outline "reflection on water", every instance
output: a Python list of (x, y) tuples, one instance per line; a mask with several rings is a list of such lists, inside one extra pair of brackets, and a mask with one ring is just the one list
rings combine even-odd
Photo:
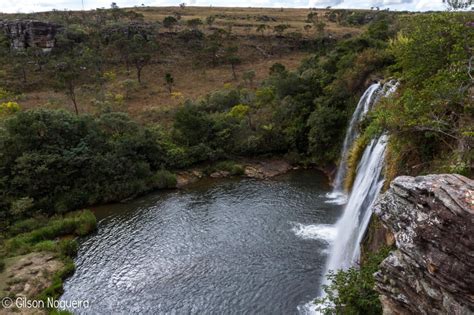
[(173, 313), (181, 314), (196, 313), (217, 314), (250, 313), (295, 313), (298, 305), (316, 296), (324, 269), (328, 248), (333, 232), (331, 226), (340, 214), (340, 206), (325, 202), (325, 194), (331, 189), (323, 175), (315, 171), (295, 171), (270, 181), (260, 181), (248, 179), (204, 180), (183, 190), (156, 193), (130, 203), (105, 206), (95, 209), (99, 222), (97, 233), (81, 240), (76, 272), (65, 284), (64, 300), (88, 300), (91, 307), (73, 312), (94, 314), (131, 313), (150, 314)]

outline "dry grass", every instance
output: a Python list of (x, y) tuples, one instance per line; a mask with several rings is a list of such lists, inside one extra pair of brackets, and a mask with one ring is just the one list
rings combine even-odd
[[(143, 69), (143, 85), (127, 99), (121, 109), (142, 120), (149, 121), (162, 120), (186, 99), (197, 99), (215, 90), (222, 89), (225, 84), (255, 88), (267, 76), (270, 66), (277, 62), (282, 63), (288, 69), (295, 70), (304, 58), (310, 55), (310, 51), (305, 51), (298, 47), (298, 42), (291, 39), (291, 33), (297, 31), (303, 34), (302, 40), (318, 36), (313, 29), (308, 32), (303, 30), (309, 9), (239, 8), (189, 7), (182, 9), (178, 7), (151, 7), (133, 9), (144, 15), (146, 22), (162, 21), (165, 16), (174, 15), (177, 11), (182, 17), (179, 25), (174, 31), (180, 31), (186, 28), (186, 20), (197, 18), (204, 20), (208, 16), (213, 15), (217, 17), (212, 27), (231, 30), (239, 47), (239, 56), (243, 63), (237, 67), (238, 80), (233, 80), (230, 65), (222, 65), (212, 67), (196, 63), (198, 57), (183, 46), (180, 50), (173, 36), (168, 29), (161, 27), (162, 52), (154, 58), (155, 62)], [(73, 109), (71, 102), (63, 93), (47, 88), (40, 88), (26, 93), (20, 105), (27, 108), (40, 107)], [(127, 75), (124, 66), (109, 66), (108, 71), (113, 71), (116, 75), (116, 79), (106, 85), (106, 93), (125, 94), (119, 83), (128, 78), (135, 79), (134, 69)], [(83, 112), (94, 112), (98, 109), (93, 104), (97, 91), (82, 88), (78, 94), (79, 109)], [(337, 37), (349, 34), (354, 35), (361, 32), (361, 28), (343, 27), (324, 20), (327, 24), (326, 35)], [(168, 92), (164, 79), (165, 73), (171, 73), (175, 83), (173, 90), (183, 97), (174, 97)], [(285, 38), (277, 38), (271, 28), (279, 24), (287, 24), (291, 27), (286, 32)], [(256, 74), (253, 86), (244, 85), (242, 74), (248, 70), (254, 70)], [(270, 27), (263, 35), (257, 32), (255, 27), (260, 24), (265, 24)], [(31, 79), (40, 82), (48, 81), (39, 74), (31, 73)], [(208, 25), (202, 25), (199, 29), (205, 33), (213, 32)], [(325, 10), (317, 10), (319, 16), (323, 16)], [(263, 18), (271, 21), (259, 21)]]

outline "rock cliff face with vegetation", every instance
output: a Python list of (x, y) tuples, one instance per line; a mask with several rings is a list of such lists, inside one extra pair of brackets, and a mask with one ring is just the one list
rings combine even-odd
[(382, 263), (375, 277), (376, 290), (380, 293), (384, 314), (471, 314), (474, 310), (474, 276), (472, 272), (474, 265), (474, 181), (459, 175), (432, 175), (416, 177), (400, 176), (390, 184), (390, 189), (381, 196), (375, 208), (378, 216), (395, 239), (396, 247)]
[(18, 50), (30, 48), (39, 48), (48, 51), (54, 47), (56, 35), (60, 27), (54, 23), (31, 20), (16, 20), (12, 21), (0, 21), (0, 28), (9, 40), (13, 49)]

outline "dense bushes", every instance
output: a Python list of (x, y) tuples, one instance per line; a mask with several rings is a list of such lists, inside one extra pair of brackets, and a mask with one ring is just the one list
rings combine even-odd
[[(2, 196), (2, 216), (9, 214), (11, 219), (31, 215), (32, 211), (53, 214), (79, 208), (83, 206), (103, 202), (119, 200), (142, 193), (162, 184), (157, 172), (167, 166), (166, 155), (153, 131), (143, 127), (132, 121), (124, 114), (114, 113), (101, 115), (97, 118), (86, 116), (77, 116), (64, 111), (32, 110), (20, 112), (3, 121), (2, 125), (4, 129), (0, 137), (1, 154), (0, 159), (0, 192)], [(166, 179), (166, 186), (172, 185), (170, 180)]]
[(473, 128), (474, 124), (472, 91), (473, 81), (469, 61), (472, 57), (472, 48), (465, 44), (474, 42), (474, 34), (469, 23), (471, 16), (463, 13), (438, 13), (414, 16), (404, 21), (402, 29), (396, 39), (392, 41), (389, 50), (395, 57), (396, 63), (392, 68), (393, 74), (401, 80), (401, 87), (397, 95), (378, 106), (373, 116), (372, 129), (388, 129), (391, 133), (389, 180), (396, 174), (418, 174), (422, 172), (455, 172), (467, 175), (472, 174), (472, 162)]
[(375, 282), (373, 276), (382, 260), (389, 254), (391, 248), (383, 248), (376, 253), (370, 253), (363, 265), (359, 267), (352, 267), (346, 270), (331, 271), (328, 276), (329, 285), (322, 285), (325, 292), (325, 296), (315, 301), (320, 311), (324, 314), (365, 314), (370, 315), (381, 314), (382, 310), (378, 294), (374, 289)]

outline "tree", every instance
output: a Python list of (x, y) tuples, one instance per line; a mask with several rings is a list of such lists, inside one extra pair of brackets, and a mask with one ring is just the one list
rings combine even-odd
[(277, 25), (273, 27), (274, 31), (274, 32), (278, 34), (278, 36), (282, 36), (286, 29), (288, 29), (290, 26), (287, 24), (281, 24)]
[(318, 34), (322, 37), (324, 34), (324, 32), (326, 25), (325, 23), (321, 21), (316, 24), (316, 28), (318, 32)]
[(82, 51), (73, 56), (66, 56), (57, 64), (55, 73), (59, 86), (65, 90), (66, 94), (71, 100), (76, 114), (79, 114), (77, 99), (77, 89), (86, 82), (91, 82), (91, 76), (89, 75), (90, 65), (89, 54), (83, 53)]
[(215, 21), (216, 17), (213, 15), (209, 15), (211, 16), (207, 16), (205, 21), (209, 28), (211, 28)]
[(265, 30), (269, 27), (265, 24), (260, 24), (256, 27), (256, 31), (261, 33), (262, 37), (264, 36)]
[(269, 72), (271, 76), (275, 75), (280, 76), (287, 73), (286, 69), (284, 65), (280, 63), (275, 63), (270, 67), (270, 71)]
[(193, 18), (195, 19), (191, 19), (186, 22), (189, 27), (195, 30), (198, 29), (199, 26), (203, 24), (202, 20), (198, 18)]
[(474, 3), (474, 1), (472, 0), (443, 0), (443, 3), (446, 3), (448, 7), (448, 9), (453, 10), (460, 10), (468, 8), (468, 7)]
[(234, 80), (237, 80), (236, 70), (236, 66), (241, 63), (241, 59), (237, 56), (238, 48), (238, 46), (228, 46), (226, 50), (226, 60), (231, 66), (233, 77)]
[(26, 50), (21, 50), (15, 51), (17, 50), (13, 51), (11, 55), (15, 72), (18, 73), (22, 83), (26, 85), (27, 79), (28, 57)]
[(180, 3), (179, 5), (180, 9), (183, 9), (184, 10), (186, 6), (186, 3), (182, 2), (184, 3)]
[(306, 23), (313, 23), (313, 24), (318, 20), (318, 16), (317, 12), (310, 12), (307, 16)]
[(137, 75), (137, 79), (140, 84), (142, 83), (142, 71), (144, 67), (148, 65), (151, 61), (154, 53), (157, 47), (153, 40), (146, 37), (140, 34), (136, 34), (129, 42), (130, 52), (130, 59), (131, 63), (135, 66)]
[(76, 56), (79, 58), (70, 57), (66, 56), (56, 66), (55, 74), (59, 87), (65, 90), (67, 96), (69, 97), (73, 104), (75, 112), (78, 116), (79, 113), (76, 92), (78, 87), (83, 83), (85, 75), (84, 74), (85, 70), (87, 67), (81, 57), (82, 56)]
[(44, 66), (48, 63), (49, 52), (44, 52), (42, 48), (36, 47), (28, 47), (26, 51), (27, 56), (34, 61), (34, 62), (37, 67), (38, 71), (42, 71)]
[(251, 86), (253, 86), (253, 82), (256, 76), (256, 74), (254, 70), (247, 70), (249, 71), (245, 71), (242, 76), (243, 80), (249, 84)]
[(169, 73), (166, 73), (165, 76), (165, 80), (168, 90), (171, 95), (172, 92), (172, 88), (174, 84), (174, 80), (173, 76)]
[(163, 19), (163, 26), (167, 28), (171, 31), (178, 22), (178, 21), (175, 17), (171, 16), (168, 16)]

